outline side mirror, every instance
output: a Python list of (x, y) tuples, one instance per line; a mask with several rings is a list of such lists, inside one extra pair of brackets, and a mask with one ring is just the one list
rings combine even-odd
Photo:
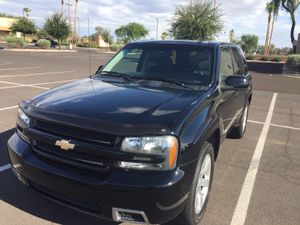
[(103, 67), (103, 65), (100, 65), (97, 70), (95, 74), (99, 73)]
[(226, 78), (225, 82), (226, 88), (224, 89), (233, 89), (244, 88), (248, 88), (249, 86), (249, 81), (246, 77), (242, 76), (230, 76)]

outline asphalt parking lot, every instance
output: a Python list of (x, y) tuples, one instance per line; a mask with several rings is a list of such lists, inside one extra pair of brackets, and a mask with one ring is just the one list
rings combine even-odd
[[(216, 165), (213, 186), (208, 207), (200, 225), (300, 225), (300, 77), (253, 73), (254, 92), (246, 135), (242, 140), (226, 139), (222, 146)], [(80, 50), (76, 53), (23, 53), (0, 50), (0, 225), (12, 225), (71, 224), (108, 225), (112, 224), (59, 205), (48, 200), (20, 184), (12, 174), (7, 156), (6, 143), (14, 131), (17, 105), (20, 100), (28, 98), (48, 89), (89, 75), (89, 68), (88, 51)], [(113, 55), (97, 51), (91, 51), (93, 73), (98, 66), (104, 63)]]

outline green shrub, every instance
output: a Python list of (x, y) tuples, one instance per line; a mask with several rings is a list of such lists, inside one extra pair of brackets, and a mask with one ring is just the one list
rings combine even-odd
[(37, 46), (41, 48), (42, 49), (46, 49), (50, 48), (51, 42), (49, 40), (43, 39), (41, 39), (37, 41)]
[(258, 60), (263, 61), (269, 61), (269, 58), (265, 56), (263, 57), (262, 57)]
[(249, 55), (245, 57), (247, 58), (245, 59), (250, 60), (254, 60), (254, 56), (253, 55)]
[(281, 62), (281, 57), (274, 57), (270, 59), (270, 61), (275, 62)]
[(25, 40), (22, 38), (21, 38), (14, 36), (7, 36), (3, 39), (9, 44), (7, 45), (11, 48), (24, 48), (26, 44)]
[(124, 45), (120, 44), (114, 44), (110, 45), (110, 50), (115, 52), (118, 51), (124, 47)]
[(299, 55), (293, 54), (295, 55), (289, 55), (286, 62), (286, 66), (293, 67), (300, 67), (300, 55), (298, 54)]

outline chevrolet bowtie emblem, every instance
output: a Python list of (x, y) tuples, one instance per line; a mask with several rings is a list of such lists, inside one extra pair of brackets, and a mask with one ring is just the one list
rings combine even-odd
[(70, 143), (70, 141), (66, 140), (57, 140), (55, 144), (55, 146), (57, 146), (61, 148), (63, 150), (67, 150), (65, 151), (72, 150), (75, 148), (75, 145)]

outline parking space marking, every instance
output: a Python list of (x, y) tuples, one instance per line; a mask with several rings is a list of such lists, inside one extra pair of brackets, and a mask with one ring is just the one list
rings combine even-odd
[(257, 144), (246, 176), (243, 185), (242, 190), (241, 190), (237, 204), (231, 221), (231, 225), (244, 225), (251, 197), (256, 177), (264, 147), (268, 132), (271, 125), (271, 121), (273, 114), (276, 101), (277, 97), (277, 93), (274, 93), (271, 102), (267, 116)]
[(300, 76), (295, 76), (284, 75), (282, 75), (286, 77), (293, 78), (300, 79)]
[(5, 65), (10, 65), (14, 63), (0, 63), (0, 66)]
[(296, 130), (300, 131), (300, 128), (293, 127), (281, 125), (276, 124), (272, 124), (270, 125), (276, 127), (280, 128), (284, 128), (289, 129)]
[[(272, 126), (282, 128), (296, 130), (300, 131), (300, 128), (289, 126), (282, 125), (276, 124), (271, 123), (270, 126)], [(248, 120), (249, 123), (252, 123), (264, 125), (265, 123), (263, 122), (251, 120)]]
[(18, 105), (9, 107), (1, 108), (0, 107), (0, 111), (10, 110), (13, 109), (18, 108)]
[(21, 86), (17, 86), (13, 85), (15, 86), (10, 86), (0, 87), (0, 90), (5, 89), (17, 88)]
[(2, 83), (14, 85), (21, 87), (29, 87), (41, 89), (46, 90), (50, 89), (51, 88), (42, 87), (37, 85), (23, 84), (11, 82), (4, 81), (0, 81), (0, 83)]
[(248, 120), (249, 123), (252, 123), (264, 125), (266, 123), (263, 122), (251, 120)]
[(0, 76), (0, 78), (6, 78), (21, 77), (33, 76), (48, 75), (53, 75), (67, 73), (73, 73), (76, 71), (61, 71), (57, 72), (52, 72), (36, 73), (27, 74), (17, 75), (6, 75)]
[(0, 69), (1, 70), (16, 70), (29, 69), (39, 69), (43, 67), (22, 67), (24, 68), (20, 67), (22, 68), (18, 67), (20, 68), (4, 68)]
[(47, 82), (41, 83), (29, 84), (32, 85), (42, 85), (51, 84), (62, 83), (66, 83), (78, 80), (79, 79), (70, 79), (72, 80), (67, 80), (57, 81)]
[[(2, 87), (0, 87), (0, 90), (7, 89), (18, 88), (26, 86), (31, 87), (33, 86), (36, 87), (40, 85), (54, 84), (61, 83), (66, 83), (78, 80), (79, 79), (72, 79), (70, 80), (55, 81), (51, 82), (38, 83), (30, 84), (21, 84), (21, 83), (17, 85)], [(43, 87), (38, 87), (41, 88), (45, 88)], [(45, 89), (47, 90), (46, 87)], [(2, 82), (1, 80), (0, 82)]]
[(7, 164), (3, 166), (0, 166), (0, 172), (3, 172), (11, 168), (11, 164)]

